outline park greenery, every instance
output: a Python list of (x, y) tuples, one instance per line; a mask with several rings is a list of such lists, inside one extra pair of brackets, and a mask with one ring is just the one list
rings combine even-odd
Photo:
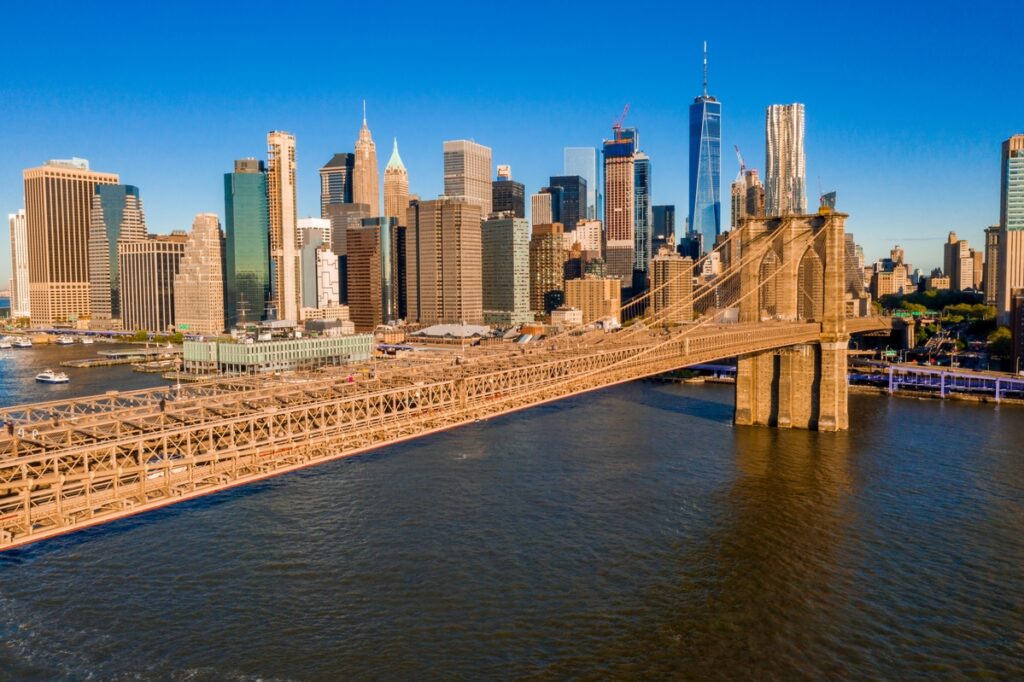
[(968, 341), (984, 341), (991, 356), (999, 358), (1008, 357), (1012, 351), (1011, 335), (1008, 328), (998, 326), (996, 307), (984, 304), (982, 294), (975, 292), (961, 292), (946, 290), (916, 292), (908, 294), (884, 296), (876, 303), (880, 311), (891, 314), (908, 313), (915, 314), (918, 319), (915, 333), (917, 346), (921, 346), (944, 329), (956, 332), (958, 349), (964, 350)]

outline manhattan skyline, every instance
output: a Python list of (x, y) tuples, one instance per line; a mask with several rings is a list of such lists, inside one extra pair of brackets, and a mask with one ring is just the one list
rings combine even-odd
[[(702, 41), (708, 40), (709, 88), (722, 103), (722, 211), (727, 216), (728, 186), (739, 168), (730, 147), (738, 144), (748, 164), (764, 174), (764, 109), (771, 104), (801, 102), (806, 106), (807, 202), (813, 210), (820, 190), (838, 190), (838, 208), (851, 215), (848, 227), (873, 261), (899, 242), (912, 262), (925, 270), (941, 264), (944, 235), (952, 229), (973, 244), (983, 244), (983, 229), (999, 219), (999, 142), (1024, 128), (1018, 113), (1024, 97), (1002, 80), (1024, 66), (1005, 15), (1009, 4), (963, 10), (940, 2), (922, 27), (915, 8), (885, 10), (879, 5), (824, 14), (800, 3), (773, 16), (752, 5), (737, 22), (735, 13), (645, 7), (645, 60), (619, 63), (605, 55), (599, 29), (611, 5), (552, 9), (551, 22), (533, 22), (529, 3), (501, 16), (504, 28), (463, 37), (482, 59), (444, 55), (417, 27), (430, 21), (429, 9), (409, 6), (385, 20), (369, 8), (353, 7), (351, 21), (340, 22), (340, 11), (302, 10), (274, 20), (304, 39), (291, 58), (269, 63), (256, 43), (252, 62), (237, 58), (236, 43), (262, 35), (260, 7), (243, 16), (187, 5), (179, 12), (136, 6), (118, 43), (88, 43), (89, 59), (66, 58), (103, 18), (71, 5), (68, 20), (52, 26), (39, 12), (12, 7), (5, 15), (19, 30), (9, 35), (0, 78), (0, 144), (0, 213), (13, 213), (24, 206), (21, 172), (50, 158), (88, 157), (94, 170), (119, 174), (122, 182), (139, 187), (152, 233), (188, 228), (197, 212), (223, 213), (223, 177), (240, 157), (264, 158), (267, 131), (284, 130), (296, 135), (298, 216), (319, 215), (319, 168), (336, 152), (350, 152), (362, 121), (362, 98), (376, 139), (398, 137), (413, 192), (428, 200), (443, 192), (442, 141), (468, 138), (493, 149), (493, 164), (509, 164), (530, 195), (561, 172), (564, 146), (599, 146), (625, 103), (631, 104), (626, 126), (639, 128), (653, 167), (653, 204), (674, 204), (682, 217), (687, 203), (688, 106), (702, 90)], [(570, 95), (556, 83), (541, 78), (544, 51), (520, 50), (502, 70), (494, 70), (509, 35), (527, 45), (555, 45), (566, 20), (576, 22), (592, 56), (592, 77)], [(333, 49), (327, 36), (359, 25), (379, 25), (401, 49), (359, 52), (346, 68), (326, 59)], [(11, 276), (6, 220), (0, 239), (0, 284)], [(452, 11), (451, 31), (489, 20), (487, 15)], [(55, 49), (40, 53), (31, 46), (43, 34)], [(214, 41), (212, 49), (189, 52), (189, 42)], [(767, 40), (781, 30), (794, 34), (792, 42)], [(965, 107), (967, 95), (981, 103)]]

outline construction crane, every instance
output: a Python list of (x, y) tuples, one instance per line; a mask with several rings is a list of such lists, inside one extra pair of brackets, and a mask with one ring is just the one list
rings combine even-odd
[(628, 114), (630, 108), (630, 104), (626, 103), (623, 110), (621, 114), (613, 123), (612, 129), (616, 134), (616, 138), (617, 138), (622, 129), (623, 125)]
[(734, 144), (734, 148), (736, 156), (740, 165), (740, 169), (736, 180), (742, 179), (744, 175), (746, 168), (745, 163), (738, 146)]

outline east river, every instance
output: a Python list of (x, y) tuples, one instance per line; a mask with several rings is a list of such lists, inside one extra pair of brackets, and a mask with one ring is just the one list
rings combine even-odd
[[(1024, 675), (1024, 409), (852, 395), (850, 433), (824, 434), (731, 426), (732, 388), (634, 383), (326, 464), (0, 555), (0, 679), (48, 680), (653, 679), (1018, 678)], [(46, 363), (95, 351), (83, 348), (0, 351), (0, 398), (4, 404), (159, 383), (159, 377), (131, 373), (129, 368), (71, 370), (69, 387), (37, 386), (30, 379)]]

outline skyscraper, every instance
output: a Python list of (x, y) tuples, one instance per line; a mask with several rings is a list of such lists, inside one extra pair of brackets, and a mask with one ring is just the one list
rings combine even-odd
[(495, 213), (482, 224), (482, 279), (483, 303), (485, 323), (503, 325), (517, 324), (534, 321), (530, 311), (530, 226), (525, 218), (517, 216), (511, 211), (501, 214)]
[(525, 218), (525, 186), (511, 178), (511, 170), (509, 166), (499, 166), (499, 174), (492, 186), (492, 214), (512, 212), (517, 218)]
[(12, 265), (12, 286), (10, 303), (11, 317), (16, 319), (30, 316), (30, 297), (26, 214), (24, 209), (20, 209), (16, 214), (8, 214), (10, 230)]
[(620, 278), (626, 288), (632, 286), (635, 242), (635, 198), (635, 149), (633, 140), (622, 137), (620, 129), (615, 129), (615, 139), (604, 141), (605, 217), (605, 255), (607, 275)]
[(409, 177), (398, 151), (397, 139), (395, 137), (392, 154), (386, 166), (384, 176), (384, 216), (396, 219), (400, 225), (406, 221), (409, 200)]
[(999, 262), (997, 296), (997, 312), (1001, 324), (1008, 324), (1010, 320), (1010, 302), (1012, 289), (1024, 288), (1024, 134), (1017, 134), (1004, 141), (1002, 147), (1000, 228), (999, 237)]
[[(299, 248), (300, 254), (301, 289), (301, 309), (318, 308), (318, 252), (324, 244), (324, 234), (321, 230), (311, 227), (304, 228), (300, 226), (298, 233), (301, 237), (302, 244)], [(300, 312), (300, 319), (304, 316)]]
[(365, 100), (363, 106), (363, 121), (355, 146), (355, 158), (353, 170), (353, 202), (368, 204), (372, 216), (380, 216), (379, 179), (379, 170), (377, 165), (376, 150), (366, 119)]
[(634, 210), (635, 214), (634, 225), (634, 271), (646, 273), (653, 254), (652, 244), (653, 236), (653, 217), (651, 199), (651, 163), (649, 157), (639, 150), (635, 155)]
[(804, 104), (795, 103), (787, 105), (770, 105), (766, 111), (766, 139), (765, 214), (770, 217), (805, 214), (807, 210), (804, 140)]
[(453, 197), (445, 196), (436, 200), (411, 202), (408, 212), (409, 227), (406, 232), (407, 304), (409, 321), (423, 324), (454, 323), (479, 324), (483, 322), (481, 255), (481, 208), (478, 201), (463, 196)]
[(235, 160), (233, 173), (224, 173), (225, 210), (225, 307), (227, 328), (255, 323), (265, 319), (270, 297), (269, 219), (268, 212), (267, 179), (264, 162), (254, 159)]
[(267, 184), (269, 222), (269, 239), (271, 271), (271, 300), (276, 319), (298, 321), (300, 291), (299, 270), (299, 256), (296, 244), (296, 160), (294, 136), (285, 132), (273, 131), (268, 134), (268, 161)]
[(117, 245), (119, 241), (145, 239), (147, 235), (143, 210), (137, 186), (120, 185), (97, 185), (92, 200), (88, 248), (89, 252), (90, 305), (92, 319), (99, 322), (104, 326), (119, 326), (120, 316), (119, 283)]
[(949, 232), (947, 242), (944, 246), (944, 274), (950, 277), (950, 286), (953, 291), (963, 291), (974, 287), (974, 251), (970, 249), (967, 241), (958, 239), (955, 232)]
[(597, 150), (593, 147), (566, 147), (563, 151), (563, 175), (568, 176), (581, 176), (586, 182), (587, 193), (586, 204), (586, 218), (591, 219), (601, 219), (600, 213), (602, 197), (600, 196), (599, 169)]
[(678, 324), (693, 321), (693, 260), (680, 256), (674, 249), (665, 246), (652, 259), (652, 303), (653, 311), (661, 323)]
[(144, 330), (162, 332), (169, 330), (175, 324), (175, 291), (174, 282), (188, 237), (183, 231), (176, 231), (169, 235), (151, 235), (143, 240), (122, 241), (118, 243), (118, 269), (121, 282), (119, 290), (122, 327), (128, 330)]
[(355, 158), (354, 154), (348, 153), (337, 153), (319, 170), (321, 181), (321, 217), (328, 218), (328, 206), (335, 204), (349, 204), (353, 202), (353, 187), (352, 187)]
[(492, 192), (491, 181), (492, 153), (490, 148), (468, 140), (444, 141), (444, 195), (450, 197), (467, 197), (481, 206), (482, 216), (487, 217), (492, 211)]
[(347, 267), (347, 233), (348, 229), (361, 226), (363, 219), (370, 217), (370, 207), (366, 204), (337, 204), (328, 207), (328, 216), (331, 222), (331, 250), (338, 258), (340, 295), (341, 303), (344, 304), (348, 302), (347, 284), (348, 280)]
[(358, 331), (372, 331), (382, 324), (395, 323), (399, 318), (399, 243), (398, 232), (407, 228), (399, 227), (397, 219), (392, 217), (378, 218), (373, 217), (364, 219), (359, 227), (348, 228), (348, 270), (349, 314)]
[(217, 335), (225, 330), (223, 260), (223, 236), (217, 214), (204, 213), (196, 216), (174, 279), (174, 324), (179, 331), (198, 335)]
[(553, 195), (545, 189), (535, 194), (531, 195), (531, 225), (548, 224), (554, 222)]
[(657, 249), (661, 246), (667, 245), (674, 250), (676, 246), (675, 213), (675, 205), (656, 205), (652, 207), (653, 225), (653, 231), (652, 250), (657, 254)]
[(721, 230), (720, 174), (721, 162), (721, 103), (708, 94), (707, 79), (707, 55), (705, 42), (704, 47), (703, 92), (689, 107), (689, 231), (700, 233), (705, 248), (711, 248)]
[(330, 219), (310, 217), (297, 219), (296, 226), (296, 248), (301, 249), (306, 242), (306, 236), (312, 233), (318, 233), (320, 242), (330, 245), (332, 238), (332, 229)]
[(995, 306), (997, 302), (999, 258), (999, 225), (992, 225), (985, 229), (984, 276), (983, 280), (985, 305)]
[(530, 273), (530, 306), (532, 310), (542, 313), (549, 313), (564, 302), (564, 266), (566, 259), (566, 251), (564, 247), (563, 225), (559, 223), (541, 224), (533, 226), (529, 247)]
[(566, 305), (582, 311), (584, 324), (613, 317), (617, 320), (620, 312), (621, 294), (621, 282), (619, 278), (609, 277), (593, 274), (587, 274), (581, 279), (573, 279), (565, 281), (566, 291)]
[(119, 178), (117, 174), (90, 171), (87, 160), (75, 158), (69, 160), (52, 160), (40, 167), (24, 170), (24, 180), (31, 323), (35, 326), (48, 326), (56, 322), (64, 322), (90, 317), (90, 286), (88, 272), (89, 251), (88, 247), (92, 202), (97, 185), (118, 184)]
[(588, 192), (586, 179), (578, 175), (570, 176), (553, 176), (549, 178), (550, 188), (558, 188), (557, 197), (558, 201), (557, 220), (562, 223), (566, 232), (574, 231), (578, 222), (587, 219), (587, 209), (586, 204)]
[(746, 169), (741, 171), (731, 186), (731, 229), (736, 229), (742, 219), (749, 217), (755, 217), (764, 215), (764, 208), (765, 192), (756, 169)]

